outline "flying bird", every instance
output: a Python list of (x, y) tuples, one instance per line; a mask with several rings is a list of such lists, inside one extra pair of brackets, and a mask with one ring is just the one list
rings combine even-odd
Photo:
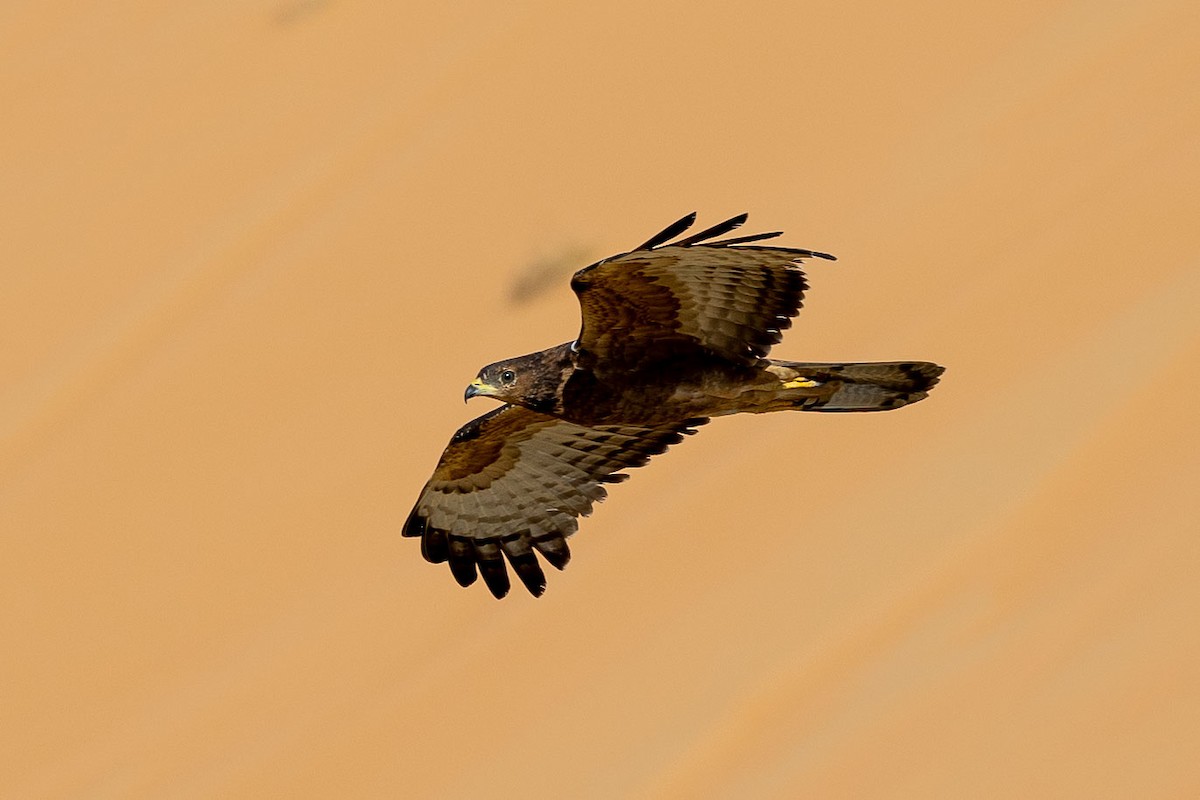
[(529, 592), (540, 597), (547, 583), (538, 556), (561, 571), (571, 557), (566, 540), (611, 485), (630, 477), (623, 470), (642, 466), (716, 416), (789, 410), (853, 412), (891, 410), (925, 399), (944, 369), (930, 362), (812, 363), (770, 360), (766, 356), (799, 311), (808, 284), (799, 262), (812, 257), (834, 260), (834, 256), (809, 250), (758, 244), (782, 232), (721, 238), (747, 221), (746, 213), (675, 241), (696, 222), (693, 212), (632, 250), (600, 261), (576, 272), (570, 284), (581, 305), (582, 327), (576, 339), (546, 350), (486, 365), (466, 389), (465, 399), (485, 395), (505, 404), (467, 423), (454, 434), (403, 527), (403, 536), (420, 537), (423, 557), (431, 563), (448, 562), (453, 576), (464, 588), (481, 576), (494, 597), (503, 598), (511, 588), (506, 559)]

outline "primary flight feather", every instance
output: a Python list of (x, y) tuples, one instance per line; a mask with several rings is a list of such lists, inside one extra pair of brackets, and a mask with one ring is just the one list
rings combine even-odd
[(746, 221), (744, 214), (672, 243), (696, 221), (691, 213), (628, 253), (612, 256), (576, 272), (570, 283), (581, 304), (582, 325), (577, 339), (542, 351), (485, 366), (467, 388), (465, 397), (489, 396), (506, 404), (466, 424), (453, 436), (402, 529), (405, 536), (420, 537), (423, 556), (432, 563), (448, 562), (455, 580), (467, 587), (480, 575), (495, 598), (505, 597), (511, 586), (506, 561), (532, 595), (542, 595), (546, 581), (539, 557), (561, 570), (571, 557), (565, 540), (578, 529), (578, 519), (607, 495), (603, 485), (628, 478), (622, 470), (638, 467), (715, 416), (783, 410), (832, 411), (885, 411), (922, 400), (944, 370), (930, 362), (810, 363), (770, 360), (766, 356), (800, 309), (807, 284), (799, 262), (808, 257), (834, 258), (822, 252), (754, 244), (781, 235), (777, 232), (720, 239)]

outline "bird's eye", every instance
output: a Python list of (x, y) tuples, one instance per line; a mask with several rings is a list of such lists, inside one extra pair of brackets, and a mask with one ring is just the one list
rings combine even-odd
[(515, 373), (511, 370), (503, 370), (500, 375), (501, 381), (506, 384), (512, 383), (515, 379)]

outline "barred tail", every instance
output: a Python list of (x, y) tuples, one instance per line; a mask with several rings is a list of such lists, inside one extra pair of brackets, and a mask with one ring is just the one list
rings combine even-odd
[(945, 368), (929, 362), (888, 362), (833, 364), (772, 361), (769, 370), (780, 377), (783, 385), (777, 397), (786, 402), (781, 406), (801, 410), (829, 412), (874, 411), (894, 409), (922, 400), (938, 382)]

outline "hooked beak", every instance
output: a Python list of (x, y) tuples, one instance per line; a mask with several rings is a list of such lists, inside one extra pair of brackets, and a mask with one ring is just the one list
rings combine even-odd
[(483, 383), (480, 378), (476, 377), (467, 387), (464, 394), (464, 402), (465, 402), (476, 396), (491, 394), (493, 387)]

